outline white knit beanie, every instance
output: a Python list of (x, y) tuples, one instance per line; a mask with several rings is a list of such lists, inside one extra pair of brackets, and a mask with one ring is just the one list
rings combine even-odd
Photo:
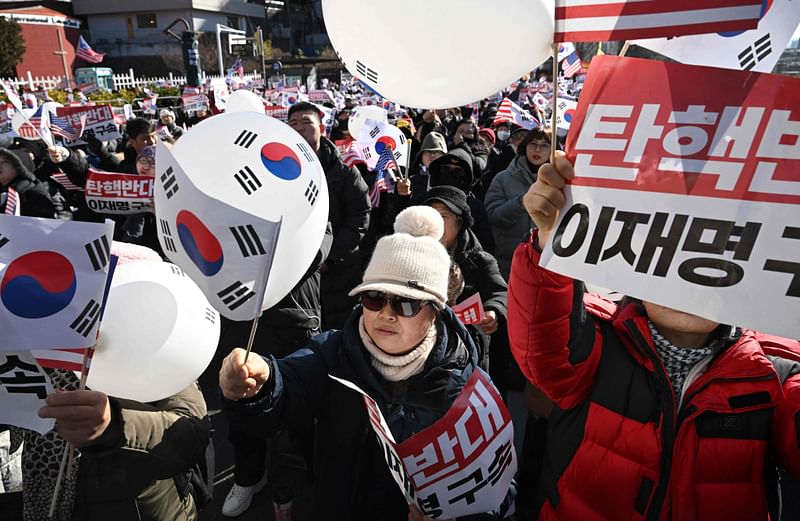
[(350, 292), (351, 296), (370, 291), (378, 291), (393, 295), (433, 302), (440, 310), (446, 306), (450, 264), (450, 256), (439, 241), (444, 232), (444, 224), (439, 212), (428, 206), (413, 206), (399, 213), (394, 224), (395, 233), (379, 240), (364, 275), (362, 283)]

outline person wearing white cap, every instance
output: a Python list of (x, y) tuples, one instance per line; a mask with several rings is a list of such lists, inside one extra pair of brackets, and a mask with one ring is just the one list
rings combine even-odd
[(158, 128), (159, 133), (163, 133), (171, 137), (176, 140), (182, 136), (184, 132), (182, 128), (176, 125), (176, 117), (174, 112), (170, 109), (166, 108), (162, 108), (159, 113), (160, 124)]
[[(440, 240), (445, 229), (441, 216), (432, 207), (414, 206), (399, 213), (394, 225), (395, 233), (379, 240), (361, 283), (350, 293), (359, 297), (361, 305), (356, 307), (341, 331), (328, 331), (314, 338), (309, 346), (284, 359), (265, 359), (252, 352), (246, 362), (244, 350), (234, 349), (224, 361), (219, 375), (226, 413), (240, 421), (249, 421), (252, 428), (273, 432), (300, 414), (317, 415), (317, 452), (315, 472), (315, 519), (404, 521), (423, 518), (413, 506), (411, 512), (405, 497), (391, 477), (381, 447), (371, 429), (361, 396), (330, 378), (329, 374), (353, 382), (376, 400), (398, 444), (441, 419), (478, 366), (476, 347), (465, 328), (446, 305), (451, 260)], [(475, 519), (500, 519), (493, 512)]]

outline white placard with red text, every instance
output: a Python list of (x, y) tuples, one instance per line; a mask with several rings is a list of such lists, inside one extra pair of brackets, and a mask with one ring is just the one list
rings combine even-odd
[(460, 321), (465, 325), (480, 324), (486, 317), (480, 293), (476, 292), (475, 294), (452, 307), (452, 309)]
[[(112, 141), (120, 138), (121, 134), (117, 125), (113, 108), (109, 105), (83, 105), (85, 106), (67, 107), (56, 107), (56, 115), (67, 119), (73, 128), (78, 129), (82, 128), (81, 118), (82, 114), (86, 116), (84, 131), (82, 136), (94, 135), (94, 137), (101, 141)], [(73, 141), (68, 142), (69, 145), (75, 145), (86, 144), (83, 140)]]
[(690, 66), (638, 59), (603, 56), (594, 59), (567, 143), (568, 155), (575, 165), (576, 175), (551, 243), (545, 249), (541, 263), (551, 270), (719, 322), (733, 324), (791, 338), (800, 338), (800, 80), (788, 77)]
[(103, 172), (91, 169), (88, 174), (84, 192), (87, 205), (91, 210), (100, 213), (125, 215), (146, 212), (154, 212), (153, 194), (154, 186), (154, 178), (148, 176)]
[(423, 513), (435, 519), (449, 519), (496, 510), (504, 500), (517, 467), (516, 454), (513, 443), (513, 427), (510, 414), (490, 379), (480, 369), (476, 369), (448, 411), (436, 422), (400, 444), (396, 443), (376, 402), (353, 383), (331, 376), (331, 378), (362, 394), (371, 424), (382, 447), (389, 469), (409, 502), (415, 502)]

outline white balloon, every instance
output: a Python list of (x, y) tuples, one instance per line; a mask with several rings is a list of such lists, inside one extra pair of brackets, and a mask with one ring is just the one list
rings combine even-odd
[[(262, 219), (281, 223), (278, 239), (263, 301), (262, 308), (267, 309), (281, 301), (301, 279), (318, 253), (327, 226), (329, 202), (326, 178), (317, 156), (302, 136), (287, 125), (274, 118), (247, 112), (233, 113), (226, 112), (204, 121), (194, 127), (178, 141), (171, 151), (195, 187), (207, 195)], [(291, 179), (281, 178), (269, 168), (265, 157), (276, 144), (289, 148), (292, 157), (288, 160), (300, 166), (299, 175)], [(246, 168), (254, 174), (262, 185), (248, 195), (234, 175)], [(242, 135), (250, 136), (245, 147), (236, 139)]]
[(113, 396), (145, 402), (163, 399), (185, 389), (200, 376), (212, 359), (218, 343), (220, 331), (220, 318), (196, 284), (175, 265), (161, 262), (141, 261), (121, 265), (116, 268), (112, 281), (97, 344), (87, 379), (87, 387)]
[(388, 114), (386, 110), (378, 106), (370, 105), (368, 106), (359, 106), (354, 109), (350, 116), (348, 123), (348, 131), (353, 139), (358, 139), (366, 123), (366, 120), (369, 119), (388, 124)]
[[(497, 92), (549, 58), (553, 39), (554, 5), (552, 0), (390, 0), (321, 0), (326, 28), (332, 44), (349, 71), (385, 98), (403, 105), (420, 108), (446, 108), (469, 104)], [(397, 28), (412, 28), (413, 34), (407, 34)]]
[(236, 112), (257, 112), (255, 113), (265, 114), (264, 104), (257, 94), (245, 89), (237, 90), (230, 94), (226, 102), (225, 111), (229, 113)]

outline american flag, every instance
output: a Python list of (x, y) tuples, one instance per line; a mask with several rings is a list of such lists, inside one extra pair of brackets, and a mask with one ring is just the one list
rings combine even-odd
[(763, 0), (556, 0), (554, 42), (573, 41), (588, 42), (668, 37), (682, 35), (746, 30), (757, 27)]
[(358, 164), (366, 164), (366, 162), (359, 152), (358, 142), (355, 140), (350, 140), (345, 151), (341, 154), (341, 159), (346, 166), (350, 168)]
[(231, 67), (228, 71), (228, 77), (232, 77), (235, 75), (239, 77), (244, 77), (244, 70), (242, 62), (240, 57), (237, 57), (235, 61)]
[(501, 103), (495, 116), (493, 125), (510, 122), (526, 129), (530, 130), (539, 126), (539, 122), (529, 113), (508, 98), (505, 98)]
[(569, 55), (563, 60), (561, 65), (563, 74), (566, 78), (570, 78), (574, 76), (580, 72), (582, 68), (581, 60), (577, 52), (573, 52)]
[(87, 363), (87, 370), (90, 366), (91, 360), (94, 353), (94, 348), (78, 348), (74, 349), (30, 350), (37, 362), (42, 368), (59, 369), (69, 371), (82, 371), (83, 365), (84, 352), (88, 350)]
[[(83, 127), (77, 130), (72, 126), (67, 118), (57, 116), (50, 113), (50, 127), (54, 135), (70, 141), (75, 141), (79, 140), (83, 131)], [(83, 124), (85, 121), (85, 115), (82, 120)]]
[(101, 63), (105, 55), (104, 53), (97, 52), (93, 50), (83, 37), (84, 36), (79, 36), (78, 45), (76, 51), (76, 56), (90, 63)]
[(395, 178), (391, 170), (398, 168), (394, 159), (393, 151), (390, 147), (386, 147), (381, 154), (375, 167), (376, 177), (370, 192), (370, 200), (373, 208), (377, 208), (380, 204), (380, 194), (383, 192), (393, 192), (395, 187)]
[(52, 174), (51, 175), (51, 179), (55, 181), (62, 186), (65, 190), (70, 191), (83, 191), (83, 188), (79, 186), (74, 184), (65, 173), (61, 172), (57, 172)]
[(7, 194), (5, 210), (5, 215), (21, 216), (21, 208), (18, 191), (9, 185), (7, 190)]

